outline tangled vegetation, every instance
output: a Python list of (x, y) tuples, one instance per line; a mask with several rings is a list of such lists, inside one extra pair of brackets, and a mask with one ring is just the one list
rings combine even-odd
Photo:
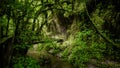
[(120, 35), (120, 12), (119, 5), (120, 7), (120, 2), (119, 0), (113, 1), (115, 0), (1, 0), (0, 3), (0, 56), (0, 68), (54, 68), (91, 68), (120, 68)]

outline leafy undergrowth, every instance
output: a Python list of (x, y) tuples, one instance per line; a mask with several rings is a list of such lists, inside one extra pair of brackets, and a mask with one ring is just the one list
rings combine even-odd
[(10, 68), (41, 68), (37, 61), (34, 59), (30, 57), (26, 56), (25, 57), (21, 56), (22, 57), (13, 57), (12, 62), (13, 66)]
[[(63, 42), (62, 44), (55, 41), (52, 41), (48, 43), (42, 43), (34, 45), (31, 49), (31, 51), (37, 51), (36, 55), (34, 55), (35, 57), (33, 58), (35, 58), (37, 54), (38, 58), (37, 56), (38, 59), (41, 64), (47, 61), (44, 60), (48, 59), (46, 60), (51, 60), (50, 56), (46, 55), (49, 54), (53, 56), (56, 56), (56, 58), (60, 58), (58, 59), (69, 63), (75, 67), (76, 68), (92, 68), (90, 67), (95, 68), (119, 68), (120, 66), (120, 64), (117, 62), (116, 62), (113, 60), (106, 59), (105, 54), (106, 50), (107, 52), (106, 47), (109, 45), (105, 43), (102, 38), (98, 35), (92, 30), (83, 30), (85, 31), (78, 32), (75, 37), (76, 38), (73, 38), (70, 42), (69, 38), (68, 40)], [(41, 58), (40, 60), (40, 56), (42, 56), (45, 58)], [(32, 55), (33, 57), (33, 54)], [(45, 56), (47, 57), (44, 57)], [(51, 61), (50, 62), (51, 64)]]
[[(78, 68), (88, 68), (92, 67), (94, 68), (98, 67), (102, 68), (100, 67), (104, 68), (108, 67), (113, 68), (119, 68), (119, 64), (115, 63), (111, 61), (109, 61), (108, 65), (106, 61), (105, 63), (106, 60), (103, 53), (106, 51), (106, 46), (107, 46), (105, 42), (101, 40), (101, 37), (97, 36), (93, 30), (85, 30), (81, 32), (78, 32), (78, 34), (76, 34), (76, 36), (73, 41), (72, 45), (68, 46), (64, 51), (62, 54), (62, 56), (63, 60), (68, 61), (74, 66)], [(93, 58), (95, 62), (92, 62)], [(112, 64), (109, 64), (110, 63)]]

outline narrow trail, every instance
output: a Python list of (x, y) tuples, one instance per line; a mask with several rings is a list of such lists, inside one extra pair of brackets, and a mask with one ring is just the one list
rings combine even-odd
[[(76, 68), (72, 66), (74, 65), (72, 65), (68, 62), (65, 62), (61, 60), (61, 57), (55, 55), (59, 54), (58, 55), (60, 54), (58, 53), (54, 55), (52, 54), (52, 50), (55, 51), (53, 50), (55, 49), (50, 49), (49, 51), (42, 49), (43, 50), (38, 50), (39, 46), (38, 45), (40, 44), (34, 44), (32, 48), (29, 49), (27, 55), (37, 60), (39, 63), (41, 67), (42, 68)], [(92, 59), (88, 62), (87, 67), (88, 68), (98, 68), (103, 67), (99, 65), (106, 65), (104, 66), (108, 65), (108, 68), (120, 68), (120, 64), (116, 62), (112, 61), (106, 59), (105, 61), (101, 61), (98, 63), (97, 59)], [(53, 36), (50, 38), (55, 39), (53, 40), (58, 42), (56, 43), (65, 43), (67, 44), (65, 45), (70, 45), (70, 42), (68, 41), (66, 42), (64, 36)], [(42, 44), (43, 46), (45, 45), (43, 44)], [(62, 44), (61, 45), (62, 47)]]
[(42, 68), (74, 68), (70, 63), (62, 61), (59, 57), (55, 56), (54, 56), (46, 51), (47, 50), (42, 50), (40, 51), (36, 50), (37, 45), (35, 48), (29, 49), (27, 55), (37, 60), (39, 63), (41, 67)]

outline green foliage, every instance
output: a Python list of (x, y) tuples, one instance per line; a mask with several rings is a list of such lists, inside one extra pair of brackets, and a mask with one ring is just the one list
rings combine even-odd
[[(91, 30), (85, 30), (81, 32), (77, 32), (79, 33), (77, 34), (73, 44), (68, 48), (66, 48), (66, 49), (63, 53), (64, 60), (65, 58), (67, 60), (75, 66), (80, 68), (82, 68), (80, 67), (85, 68), (87, 64), (90, 60), (91, 59), (95, 59), (99, 60), (102, 59), (103, 55), (102, 53), (103, 53), (106, 47), (107, 46), (103, 43), (97, 43), (99, 42), (92, 40), (95, 39), (91, 37), (93, 37), (93, 33), (95, 33)], [(90, 41), (92, 42), (87, 42)]]
[(14, 65), (13, 64), (13, 68), (40, 68), (40, 67), (37, 61), (30, 57), (14, 57), (12, 61)]
[[(5, 35), (7, 24), (6, 26), (7, 20), (7, 18), (5, 14), (3, 17), (0, 17), (0, 31), (2, 30), (3, 31), (3, 35)], [(2, 27), (3, 29), (4, 30), (1, 29)], [(1, 34), (2, 33), (0, 33), (0, 34)]]
[(18, 40), (16, 45), (14, 45), (14, 48), (19, 51), (19, 50), (23, 49), (24, 50), (30, 48), (33, 41), (35, 41), (39, 40), (40, 36), (36, 36), (34, 32), (29, 30), (25, 30), (27, 31), (23, 30), (17, 38), (17, 40)]
[(55, 41), (50, 42), (52, 43), (46, 43), (43, 49), (45, 49), (47, 51), (52, 50), (52, 54), (56, 54), (56, 53), (60, 52), (60, 48), (58, 43)]
[(40, 37), (41, 36), (37, 36), (36, 37), (35, 32), (28, 30), (23, 30), (18, 38), (21, 40), (21, 43), (26, 44), (28, 44), (35, 40), (36, 42)]
[[(58, 28), (62, 30), (57, 31), (63, 31), (67, 33), (68, 29), (70, 28), (73, 30), (70, 30), (70, 34), (75, 33), (80, 30), (72, 41), (73, 41), (72, 45), (68, 46), (64, 51), (63, 54), (63, 58), (71, 63), (75, 66), (81, 68), (81, 67), (85, 68), (88, 63), (91, 59), (95, 59), (99, 60), (103, 58), (103, 52), (104, 52), (108, 55), (113, 57), (113, 59), (120, 59), (119, 50), (120, 48), (118, 48), (112, 45), (108, 44), (107, 45), (111, 45), (110, 46), (106, 46), (106, 43), (102, 38), (93, 31), (95, 28), (90, 24), (85, 9), (85, 1), (83, 0), (69, 0), (71, 1), (63, 0), (40, 0), (42, 1), (36, 0), (13, 0), (6, 0), (5, 3), (1, 3), (0, 6), (0, 37), (5, 35), (9, 35), (13, 36), (15, 40), (13, 42), (15, 43), (14, 47), (15, 53), (27, 52), (28, 48), (30, 47), (32, 43), (42, 41), (40, 40), (45, 40), (44, 44), (41, 44), (38, 49), (41, 50), (43, 49), (47, 51), (52, 51), (52, 53), (56, 54), (60, 52), (60, 48), (59, 43), (55, 40), (49, 39), (45, 39), (45, 31), (42, 31), (43, 25), (45, 25), (52, 22), (58, 23), (59, 21), (60, 25), (60, 27), (56, 27), (59, 25), (53, 24), (52, 23), (53, 27), (51, 26), (50, 25), (50, 29)], [(120, 14), (116, 8), (119, 6), (117, 2), (115, 6), (113, 0), (103, 2), (97, 1), (96, 0), (94, 4), (94, 0), (89, 0), (89, 6), (88, 4), (87, 9), (88, 13), (90, 10), (90, 16), (93, 22), (93, 23), (102, 34), (106, 35), (106, 37), (110, 37), (114, 42), (119, 43), (120, 34), (119, 30), (120, 26), (119, 22)], [(13, 59), (14, 67), (15, 68), (39, 68), (36, 61), (28, 57), (19, 57)], [(1, 47), (1, 52), (8, 51), (9, 51), (7, 45), (10, 45), (5, 43), (5, 47)], [(67, 28), (65, 30), (61, 28), (63, 27)], [(2, 57), (7, 56), (4, 53)], [(107, 2), (110, 4), (105, 4)], [(71, 24), (66, 24), (66, 23), (70, 23)], [(45, 30), (47, 27), (46, 25)], [(58, 30), (53, 31), (54, 32)], [(35, 34), (38, 33), (38, 35)], [(92, 30), (89, 29), (94, 29)]]

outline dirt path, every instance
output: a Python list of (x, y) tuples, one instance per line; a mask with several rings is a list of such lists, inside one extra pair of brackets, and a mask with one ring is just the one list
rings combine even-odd
[(39, 51), (37, 51), (34, 47), (33, 49), (29, 49), (27, 55), (34, 58), (35, 59), (39, 62), (41, 67), (44, 68), (73, 68), (72, 65), (66, 62), (63, 62), (62, 59), (61, 61), (59, 57), (54, 56), (50, 54), (46, 51), (45, 50)]

